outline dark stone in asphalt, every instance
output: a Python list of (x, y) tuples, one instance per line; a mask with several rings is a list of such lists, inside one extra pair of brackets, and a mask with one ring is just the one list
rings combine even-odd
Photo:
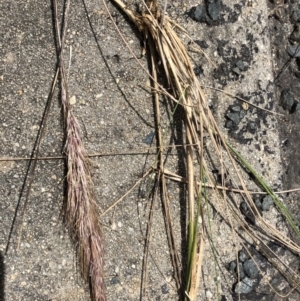
[(194, 42), (200, 46), (201, 48), (205, 49), (209, 48), (209, 47), (208, 43), (204, 40), (195, 40)]
[(114, 285), (119, 283), (120, 282), (118, 277), (113, 277), (110, 282), (110, 284)]
[(290, 40), (297, 42), (300, 42), (300, 25), (298, 24), (297, 23), (294, 27), (294, 29), (290, 37)]
[(213, 21), (217, 21), (219, 19), (221, 7), (221, 1), (219, 0), (208, 0), (207, 10), (210, 17)]
[(246, 202), (242, 202), (240, 205), (240, 209), (242, 214), (246, 217), (246, 219), (249, 223), (253, 224), (255, 223), (255, 219), (254, 215), (250, 209), (249, 208)]
[(300, 45), (298, 44), (290, 46), (289, 46), (287, 50), (288, 54), (292, 57), (300, 57)]
[(246, 202), (242, 202), (240, 205), (240, 208), (242, 212), (242, 214), (246, 215), (247, 214), (249, 210), (248, 206)]
[(245, 69), (245, 65), (243, 61), (239, 60), (236, 62), (236, 66), (242, 71), (246, 70)]
[(194, 11), (189, 14), (197, 21), (200, 22), (206, 22), (208, 17), (205, 5), (201, 4), (199, 4), (194, 10)]
[[(300, 110), (300, 104), (297, 100), (294, 104), (293, 111), (294, 109), (294, 113), (295, 112)], [(299, 73), (299, 78), (300, 76), (300, 71)]]
[(243, 119), (247, 113), (247, 111), (242, 109), (240, 112), (240, 119)]
[(129, 268), (125, 270), (125, 276), (131, 276), (133, 273), (132, 269)]
[(281, 96), (281, 106), (285, 109), (291, 111), (292, 111), (293, 106), (295, 102), (294, 96), (291, 93), (289, 89), (286, 89), (282, 91)]
[(237, 113), (228, 113), (227, 112), (226, 117), (232, 121), (235, 125), (238, 125), (240, 121), (240, 113), (236, 112)]
[(283, 143), (283, 146), (287, 147), (291, 144), (290, 143), (289, 139), (285, 139)]
[(231, 120), (227, 120), (225, 124), (225, 127), (229, 129), (232, 129), (234, 125), (232, 121)]
[(267, 196), (263, 198), (262, 205), (262, 210), (264, 211), (268, 211), (273, 204), (274, 202), (271, 196), (269, 195), (267, 195)]
[(241, 264), (240, 262), (238, 265), (238, 269), (236, 266), (236, 272), (238, 276), (238, 279), (241, 280), (246, 276), (243, 266), (242, 262)]
[(152, 143), (155, 133), (153, 132), (149, 133), (142, 141), (144, 143), (150, 145)]
[(162, 285), (161, 289), (163, 294), (168, 294), (169, 292), (168, 286), (169, 285), (166, 284)]
[(241, 106), (237, 105), (232, 106), (230, 109), (232, 112), (240, 112), (241, 110)]
[(293, 4), (295, 5), (291, 8), (291, 22), (294, 23), (300, 22), (300, 13), (299, 4), (295, 4), (297, 5)]
[(262, 208), (262, 203), (260, 199), (256, 198), (254, 201), (257, 208), (260, 209)]
[(242, 250), (240, 250), (239, 253), (239, 260), (242, 262), (246, 261), (249, 257), (247, 253), (246, 253)]
[(253, 279), (257, 277), (259, 272), (257, 267), (253, 261), (252, 259), (247, 259), (243, 264), (243, 269), (246, 275), (251, 278)]
[(233, 261), (231, 261), (228, 266), (228, 270), (232, 272), (234, 272), (236, 269), (237, 265), (235, 260)]
[(241, 75), (241, 71), (238, 67), (234, 67), (232, 70), (234, 74), (235, 73), (237, 75)]
[(249, 132), (253, 134), (257, 131), (257, 124), (254, 122), (250, 122), (248, 123), (248, 127), (247, 127)]
[(253, 288), (253, 280), (247, 277), (245, 277), (245, 278), (236, 284), (234, 288), (234, 292), (238, 294), (246, 294), (251, 292)]
[(196, 76), (198, 76), (204, 73), (202, 72), (204, 71), (202, 67), (201, 66), (197, 66), (194, 68), (194, 72)]

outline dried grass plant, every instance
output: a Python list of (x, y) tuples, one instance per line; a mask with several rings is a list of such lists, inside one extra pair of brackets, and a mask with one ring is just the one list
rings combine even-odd
[(100, 229), (98, 211), (93, 192), (93, 185), (90, 170), (90, 163), (82, 139), (80, 125), (73, 112), (69, 96), (67, 79), (66, 78), (63, 57), (63, 43), (65, 30), (67, 27), (66, 22), (70, 5), (70, 1), (66, 1), (64, 17), (65, 22), (62, 37), (60, 33), (60, 25), (58, 21), (58, 12), (57, 1), (54, 1), (54, 9), (56, 25), (56, 33), (59, 57), (59, 66), (61, 81), (61, 97), (65, 127), (65, 149), (67, 168), (67, 178), (66, 176), (67, 192), (63, 213), (65, 222), (68, 229), (76, 246), (82, 274), (85, 280), (89, 282), (91, 287), (92, 301), (105, 301), (103, 269), (103, 259), (104, 255), (103, 242)]
[[(159, 9), (156, 0), (147, 0), (144, 4), (144, 11), (140, 14), (132, 11), (120, 0), (112, 0), (129, 18), (144, 35), (150, 46), (150, 54), (152, 65), (152, 72), (150, 76), (153, 82), (152, 89), (156, 100), (158, 92), (165, 95), (182, 107), (184, 111), (186, 154), (187, 178), (183, 180), (187, 183), (188, 201), (188, 256), (186, 265), (188, 270), (184, 284), (179, 278), (180, 264), (177, 260), (178, 256), (172, 233), (172, 223), (169, 217), (167, 194), (165, 180), (168, 172), (164, 169), (162, 153), (163, 147), (160, 132), (160, 118), (156, 120), (158, 133), (159, 153), (159, 161), (157, 167), (157, 173), (163, 189), (163, 205), (165, 209), (168, 226), (167, 232), (172, 258), (175, 279), (178, 287), (185, 286), (185, 300), (196, 300), (201, 279), (201, 269), (204, 256), (204, 244), (208, 242), (211, 246), (211, 253), (216, 252), (210, 230), (210, 219), (204, 205), (208, 201), (227, 222), (232, 229), (233, 237), (238, 238), (242, 229), (245, 236), (251, 239), (253, 243), (283, 275), (287, 278), (294, 289), (299, 288), (300, 280), (298, 273), (288, 266), (269, 248), (267, 242), (275, 240), (297, 254), (300, 254), (300, 246), (294, 241), (279, 231), (265, 220), (257, 209), (244, 180), (240, 167), (253, 174), (258, 185), (272, 197), (281, 213), (285, 216), (287, 222), (299, 238), (300, 236), (297, 222), (266, 183), (243, 157), (225, 140), (211, 112), (198, 80), (194, 74), (192, 65), (185, 47), (176, 32), (182, 29)], [(226, 193), (225, 178), (222, 176), (222, 187), (218, 190), (214, 188), (213, 193), (214, 197), (208, 197), (206, 190), (207, 184), (211, 187), (217, 187), (205, 157), (205, 153), (211, 154), (216, 160), (222, 175), (228, 173), (235, 187), (242, 187), (241, 198), (229, 198)], [(248, 224), (239, 208), (241, 199), (246, 202), (249, 209), (255, 220), (255, 228)], [(157, 82), (156, 71), (157, 67), (154, 62), (159, 60), (162, 62), (163, 70), (168, 82), (167, 85)], [(204, 222), (199, 230), (198, 226), (198, 219), (201, 215)], [(211, 143), (204, 144), (204, 135)], [(176, 180), (179, 176), (172, 174), (172, 178)], [(105, 1), (103, 2), (109, 14)], [(197, 161), (197, 166), (193, 163)], [(120, 32), (116, 25), (116, 29)]]

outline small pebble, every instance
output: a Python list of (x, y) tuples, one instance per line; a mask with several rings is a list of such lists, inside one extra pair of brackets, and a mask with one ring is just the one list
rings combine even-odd
[(133, 273), (132, 269), (128, 268), (130, 269), (126, 269), (125, 272), (125, 276), (129, 276), (133, 274)]
[(114, 285), (119, 283), (120, 282), (118, 277), (113, 277), (110, 282), (110, 284)]
[(202, 67), (201, 66), (197, 66), (194, 68), (194, 72), (196, 76), (198, 76), (202, 74), (203, 74), (204, 71)]
[(253, 288), (253, 280), (247, 277), (244, 278), (244, 279), (239, 282), (235, 285), (234, 292), (237, 294), (246, 294), (251, 292)]
[(166, 284), (164, 284), (161, 288), (163, 294), (168, 294), (169, 292), (168, 285)]
[(241, 71), (238, 67), (234, 67), (232, 70), (234, 74), (235, 73), (237, 75), (241, 75)]
[(213, 296), (212, 291), (211, 293), (208, 289), (206, 292), (206, 297), (207, 299), (211, 299)]
[(295, 100), (294, 96), (291, 93), (289, 89), (286, 89), (282, 91), (281, 96), (281, 106), (285, 109), (291, 111), (292, 111), (293, 105), (294, 107)]
[(228, 270), (234, 272), (236, 268), (237, 265), (235, 260), (233, 261), (231, 261), (228, 266)]
[(230, 110), (233, 112), (240, 112), (241, 110), (241, 106), (237, 105), (233, 105), (235, 106), (230, 107)]
[(262, 203), (262, 210), (267, 211), (268, 211), (273, 204), (274, 202), (271, 196), (269, 195), (268, 195), (264, 197)]
[(257, 267), (253, 260), (251, 259), (247, 259), (243, 264), (243, 269), (246, 275), (251, 278), (253, 279), (257, 277), (259, 272)]
[(225, 124), (225, 128), (231, 129), (234, 125), (232, 121), (231, 120), (227, 120)]
[[(296, 112), (300, 110), (300, 103), (297, 101), (295, 101), (293, 108), (293, 112)], [(299, 78), (300, 76), (300, 71), (299, 73)]]
[(111, 223), (111, 228), (112, 230), (116, 230), (116, 223), (114, 222)]
[(249, 104), (247, 102), (243, 102), (242, 105), (242, 107), (246, 112), (249, 108)]
[(262, 205), (261, 200), (257, 198), (258, 199), (254, 199), (256, 200), (254, 201), (257, 208), (260, 209), (261, 209)]
[(287, 51), (290, 56), (293, 57), (300, 57), (300, 45), (298, 44), (294, 45), (293, 45), (289, 47), (288, 47)]
[(249, 210), (248, 206), (246, 202), (242, 202), (240, 205), (240, 208), (243, 214), (246, 215), (247, 214)]
[(249, 257), (248, 254), (247, 254), (242, 250), (240, 250), (239, 253), (239, 260), (242, 262), (246, 261)]
[(144, 143), (150, 145), (152, 143), (155, 133), (153, 132), (149, 133), (142, 141)]
[(254, 122), (249, 122), (247, 128), (250, 133), (254, 134), (257, 130), (257, 124)]
[(240, 69), (238, 70), (244, 71), (245, 69), (245, 65), (243, 61), (239, 60), (236, 62), (236, 66)]
[(217, 21), (219, 19), (221, 7), (221, 0), (209, 0), (207, 6), (208, 4), (207, 9), (208, 13), (212, 20)]
[(205, 5), (201, 4), (200, 4), (194, 9), (193, 10), (190, 14), (196, 21), (201, 22), (206, 22), (207, 18), (208, 18)]
[(236, 272), (238, 275), (240, 280), (244, 278), (246, 276), (243, 268), (243, 264), (241, 263), (239, 263), (238, 266), (238, 268), (236, 268)]
[(237, 113), (228, 113), (227, 112), (226, 117), (232, 121), (235, 125), (238, 125), (240, 121), (240, 113), (236, 112)]
[(76, 96), (74, 95), (75, 96), (70, 97), (69, 101), (71, 105), (77, 104), (76, 103)]
[(248, 112), (242, 109), (240, 112), (240, 119), (244, 118), (244, 117), (247, 113)]
[(299, 7), (294, 7), (292, 11), (291, 20), (294, 23), (300, 22), (300, 11)]
[(290, 37), (291, 40), (296, 42), (300, 42), (300, 25), (296, 24), (294, 27), (294, 29)]

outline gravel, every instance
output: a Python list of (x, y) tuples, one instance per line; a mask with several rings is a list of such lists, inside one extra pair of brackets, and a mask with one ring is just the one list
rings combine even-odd
[(253, 289), (253, 280), (247, 277), (246, 277), (243, 279), (235, 285), (234, 290), (235, 293), (238, 294), (246, 294), (250, 293)]
[(281, 104), (283, 108), (291, 112), (292, 112), (293, 107), (295, 103), (295, 99), (293, 95), (292, 94), (289, 89), (284, 89), (281, 94)]
[(249, 257), (249, 255), (245, 252), (242, 250), (240, 250), (239, 253), (239, 258), (240, 262), (242, 262), (246, 261)]
[(258, 276), (258, 272), (259, 272), (257, 267), (253, 261), (252, 259), (247, 259), (243, 264), (243, 269), (246, 275), (252, 279), (256, 278)]
[(268, 195), (264, 197), (262, 203), (262, 210), (267, 211), (270, 209), (274, 202), (271, 196), (269, 195)]

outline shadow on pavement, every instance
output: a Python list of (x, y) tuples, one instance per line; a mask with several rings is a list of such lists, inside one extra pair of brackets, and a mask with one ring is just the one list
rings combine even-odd
[(4, 256), (2, 252), (0, 252), (0, 301), (4, 301), (5, 299), (5, 290), (4, 292), (5, 286), (5, 269), (4, 260)]

